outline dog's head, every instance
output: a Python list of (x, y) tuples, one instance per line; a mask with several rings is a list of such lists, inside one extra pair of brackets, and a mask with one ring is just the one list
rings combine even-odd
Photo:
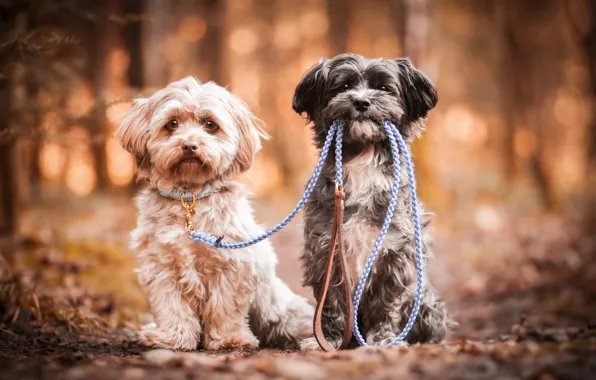
[(420, 122), (436, 104), (438, 100), (436, 88), (432, 84), (421, 72), (414, 68), (408, 59), (369, 59), (353, 54), (342, 54), (330, 59), (323, 59), (307, 71), (296, 88), (293, 100), (293, 109), (298, 113), (306, 113), (308, 119), (314, 121), (316, 134), (324, 136), (330, 124), (336, 120), (346, 121), (346, 140), (363, 143), (379, 141), (385, 137), (379, 124), (385, 120), (395, 123), (408, 140), (421, 132), (424, 126)]
[(251, 166), (254, 156), (261, 146), (259, 137), (266, 137), (256, 118), (242, 101), (224, 88), (212, 83), (201, 84), (196, 78), (188, 77), (171, 84), (155, 93), (149, 98), (136, 99), (120, 126), (117, 133), (124, 148), (135, 156), (139, 169), (139, 176), (156, 182), (165, 181), (178, 184), (195, 185), (226, 177), (245, 171)]

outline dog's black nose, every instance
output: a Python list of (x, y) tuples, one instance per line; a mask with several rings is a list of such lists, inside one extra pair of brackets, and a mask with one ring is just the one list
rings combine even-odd
[(187, 141), (186, 143), (185, 141), (182, 147), (182, 150), (187, 153), (193, 152), (197, 150), (198, 149), (198, 145), (196, 142), (192, 141)]
[(369, 108), (371, 104), (370, 101), (364, 98), (355, 98), (353, 101), (353, 105), (355, 106), (358, 111), (365, 111)]

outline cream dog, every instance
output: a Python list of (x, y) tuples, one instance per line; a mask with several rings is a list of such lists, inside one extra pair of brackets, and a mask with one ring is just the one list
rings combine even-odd
[(266, 136), (258, 125), (258, 121), (243, 102), (225, 89), (213, 83), (201, 83), (195, 78), (187, 77), (160, 90), (148, 98), (136, 99), (118, 130), (118, 135), (124, 147), (135, 156), (139, 169), (139, 178), (146, 180), (148, 185), (137, 198), (138, 215), (137, 228), (131, 233), (131, 247), (140, 261), (139, 280), (148, 295), (156, 326), (139, 332), (145, 344), (173, 349), (194, 350), (201, 342), (203, 347), (210, 350), (272, 346), (287, 348), (297, 347), (299, 341), (312, 336), (313, 307), (303, 298), (293, 293), (275, 274), (276, 255), (269, 241), (265, 240), (253, 246), (237, 250), (215, 249), (190, 239), (186, 228), (185, 209), (178, 198), (179, 194), (198, 194), (196, 204), (191, 221), (196, 229), (217, 236), (225, 236), (227, 241), (243, 241), (264, 232), (256, 223), (245, 186), (236, 181), (236, 176), (250, 168), (256, 152), (260, 149), (260, 137)]

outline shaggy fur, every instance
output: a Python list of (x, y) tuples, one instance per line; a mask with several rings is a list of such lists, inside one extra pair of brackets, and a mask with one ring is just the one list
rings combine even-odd
[(140, 176), (150, 184), (137, 198), (138, 215), (137, 228), (131, 233), (131, 248), (137, 255), (139, 262), (139, 280), (148, 295), (157, 326), (141, 331), (142, 341), (149, 345), (173, 349), (194, 350), (200, 342), (205, 349), (256, 348), (260, 345), (287, 348), (295, 347), (299, 341), (312, 336), (313, 309), (305, 299), (293, 293), (275, 274), (277, 259), (270, 242), (266, 240), (250, 247), (236, 250), (214, 249), (190, 239), (185, 228), (185, 212), (180, 202), (159, 195), (157, 189), (167, 191), (174, 187), (206, 192), (212, 185), (223, 190), (205, 199), (197, 201), (193, 222), (197, 230), (204, 231), (216, 236), (224, 236), (229, 241), (242, 241), (262, 233), (263, 229), (255, 223), (246, 187), (235, 181), (236, 176), (250, 167), (255, 154), (260, 149), (260, 137), (265, 136), (258, 126), (257, 120), (243, 102), (223, 88), (211, 83), (202, 84), (194, 78), (189, 77), (173, 83), (146, 99), (137, 99), (121, 125), (118, 134), (124, 147), (136, 157)]
[[(312, 122), (316, 145), (321, 148), (330, 125), (335, 120), (345, 120), (344, 147), (344, 185), (346, 193), (344, 227), (345, 249), (352, 282), (356, 287), (384, 219), (389, 200), (392, 181), (392, 159), (388, 140), (380, 124), (385, 119), (396, 124), (407, 143), (423, 131), (423, 120), (437, 102), (437, 92), (429, 80), (406, 59), (367, 59), (358, 55), (344, 54), (329, 60), (323, 59), (306, 73), (296, 89), (292, 108), (299, 113), (305, 113)], [(405, 324), (412, 309), (416, 282), (414, 234), (409, 184), (403, 161), (399, 198), (393, 220), (364, 292), (359, 312), (363, 334), (368, 344), (386, 344), (393, 340)], [(320, 295), (326, 266), (334, 208), (334, 160), (328, 160), (317, 185), (307, 203), (304, 222), (305, 246), (302, 262), (305, 270), (304, 284), (312, 287), (316, 298)], [(425, 291), (419, 316), (413, 329), (407, 337), (407, 342), (438, 342), (443, 339), (450, 323), (444, 303), (426, 278)], [(345, 302), (338, 265), (336, 265), (323, 316), (324, 334), (337, 346), (344, 328)], [(429, 216), (423, 213), (423, 252), (426, 258), (430, 256), (431, 240), (428, 230)]]

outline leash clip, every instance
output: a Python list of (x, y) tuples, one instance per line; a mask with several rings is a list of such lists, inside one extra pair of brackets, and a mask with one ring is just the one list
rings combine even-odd
[(180, 199), (182, 205), (186, 212), (185, 219), (186, 217), (186, 229), (188, 233), (190, 233), (194, 231), (194, 226), (192, 222), (192, 217), (195, 211), (196, 199), (195, 195), (193, 194), (190, 196), (192, 197), (192, 201), (188, 204), (185, 200), (184, 195), (181, 196)]
[(224, 237), (223, 235), (216, 239), (214, 246), (217, 248), (220, 248), (221, 246), (222, 241)]

